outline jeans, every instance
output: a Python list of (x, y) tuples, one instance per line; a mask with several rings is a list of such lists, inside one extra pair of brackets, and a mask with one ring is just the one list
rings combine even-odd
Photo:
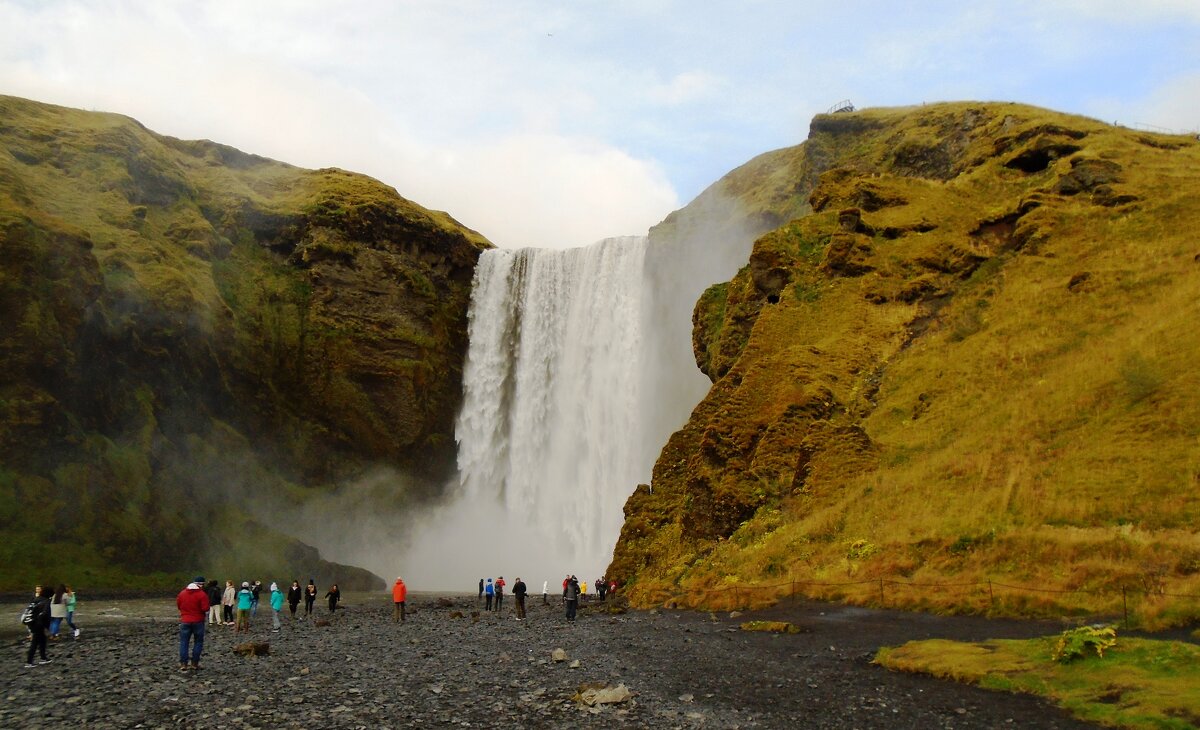
[(57, 637), (62, 623), (64, 619), (61, 617), (52, 617), (50, 623), (49, 631), (52, 636)]
[(74, 623), (73, 618), (75, 611), (69, 611), (66, 620), (71, 629), (78, 630), (78, 627)]
[(188, 661), (188, 644), (192, 639), (191, 663), (198, 667), (203, 647), (205, 628), (204, 621), (192, 623), (180, 623), (179, 634), (179, 645), (180, 663), (185, 665)]

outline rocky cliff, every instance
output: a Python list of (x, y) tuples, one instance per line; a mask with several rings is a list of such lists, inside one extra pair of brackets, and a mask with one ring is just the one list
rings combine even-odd
[[(264, 503), (302, 503), (309, 494), (343, 487), (366, 467), (386, 464), (412, 477), (395, 499), (413, 498), (453, 466), (453, 416), (461, 393), (460, 374), (472, 271), (486, 240), (440, 212), (426, 210), (375, 180), (336, 169), (304, 170), (208, 141), (184, 141), (154, 134), (131, 119), (0, 97), (0, 400), (0, 524), (6, 537), (0, 588), (21, 587), (70, 565), (76, 580), (125, 584), (156, 571), (186, 571), (199, 561), (239, 568), (312, 565), (317, 559), (307, 547), (262, 526)], [(314, 527), (296, 524), (288, 533), (302, 535)]]
[[(1200, 141), (1187, 137), (1148, 134), (1020, 105), (959, 103), (817, 116), (804, 145), (763, 155), (720, 183), (772, 229), (756, 239), (748, 262), (732, 280), (708, 289), (695, 307), (692, 333), (696, 364), (713, 381), (712, 389), (662, 451), (652, 479), (632, 494), (609, 574), (627, 581), (634, 601), (721, 605), (735, 586), (766, 601), (796, 588), (818, 595), (873, 602), (878, 578), (900, 583), (998, 580), (1110, 597), (1131, 585), (1150, 593), (1170, 583), (1179, 593), (1200, 586), (1200, 541), (1193, 530), (1200, 516), (1200, 408), (1193, 397), (1200, 337), (1193, 326), (1200, 276), (1194, 230), (1200, 219)], [(976, 609), (986, 590), (908, 591), (888, 598), (888, 604)], [(1061, 601), (1013, 594), (1016, 603)]]

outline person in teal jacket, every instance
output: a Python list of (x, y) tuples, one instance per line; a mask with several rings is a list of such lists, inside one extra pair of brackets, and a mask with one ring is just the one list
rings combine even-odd
[(270, 599), (270, 604), (273, 611), (273, 632), (279, 632), (281, 624), (279, 616), (283, 606), (284, 600), (284, 595), (280, 590), (277, 583), (272, 582), (270, 588), (271, 592)]
[(237, 594), (237, 612), (235, 632), (249, 632), (250, 617), (253, 600), (253, 596), (249, 582), (243, 582), (241, 588)]

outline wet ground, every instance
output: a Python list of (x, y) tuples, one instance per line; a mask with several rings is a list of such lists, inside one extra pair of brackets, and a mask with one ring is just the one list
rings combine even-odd
[[(64, 638), (50, 644), (52, 663), (24, 670), (25, 635), (16, 620), (21, 604), (0, 605), (0, 614), (14, 617), (0, 631), (9, 659), (0, 663), (0, 727), (247, 727), (344, 728), (524, 726), (778, 728), (1091, 728), (1037, 698), (996, 693), (927, 677), (890, 672), (870, 662), (878, 647), (935, 637), (969, 640), (1042, 636), (1062, 630), (1058, 625), (870, 610), (804, 601), (741, 616), (669, 611), (610, 614), (586, 605), (575, 624), (566, 622), (557, 599), (543, 607), (540, 596), (530, 599), (528, 620), (516, 622), (508, 602), (501, 614), (477, 612), (474, 597), (411, 595), (409, 621), (394, 625), (388, 596), (351, 594), (332, 617), (320, 603), (316, 616), (330, 624), (284, 618), (281, 632), (272, 633), (269, 609), (261, 606), (248, 638), (222, 626), (209, 627), (201, 671), (179, 671), (173, 598), (89, 602), (81, 595), (80, 640)], [(793, 621), (805, 630), (792, 636), (740, 631), (739, 623), (756, 618)], [(590, 707), (576, 699), (580, 689), (623, 686), (630, 695), (621, 701)], [(270, 655), (248, 658), (232, 653), (233, 644), (248, 639), (270, 644)], [(556, 662), (553, 650), (562, 648), (565, 658)]]

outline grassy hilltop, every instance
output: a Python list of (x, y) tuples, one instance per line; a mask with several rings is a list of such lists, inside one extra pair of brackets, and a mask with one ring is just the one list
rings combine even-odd
[[(315, 551), (250, 517), (253, 500), (297, 504), (353, 479), (367, 464), (387, 464), (412, 475), (435, 477), (453, 465), (453, 416), (460, 394), (466, 311), (474, 262), (487, 242), (446, 215), (414, 204), (376, 180), (335, 169), (305, 170), (206, 141), (184, 141), (154, 134), (127, 116), (83, 112), (0, 95), (0, 398), (0, 590), (28, 587), (45, 578), (106, 587), (160, 582), (197, 565), (256, 571), (317, 565)], [(314, 525), (292, 525), (292, 536), (312, 530)]]
[[(1182, 621), (1200, 615), (1200, 602), (1161, 594), (1200, 594), (1200, 374), (1200, 331), (1195, 327), (1200, 281), (1200, 142), (1189, 137), (1148, 134), (1019, 104), (956, 103), (817, 116), (804, 145), (763, 155), (720, 181), (712, 191), (739, 200), (746, 217), (776, 221), (734, 279), (708, 289), (695, 307), (693, 339), (697, 364), (713, 381), (712, 389), (662, 451), (650, 484), (632, 494), (610, 572), (626, 580), (636, 603), (677, 602), (705, 606), (767, 602), (793, 591), (863, 602), (932, 609), (1009, 612), (1122, 611), (1122, 589), (1132, 592), (1132, 610), (1148, 621)], [(986, 586), (987, 581), (1043, 592)], [(906, 583), (953, 584), (911, 589)]]

